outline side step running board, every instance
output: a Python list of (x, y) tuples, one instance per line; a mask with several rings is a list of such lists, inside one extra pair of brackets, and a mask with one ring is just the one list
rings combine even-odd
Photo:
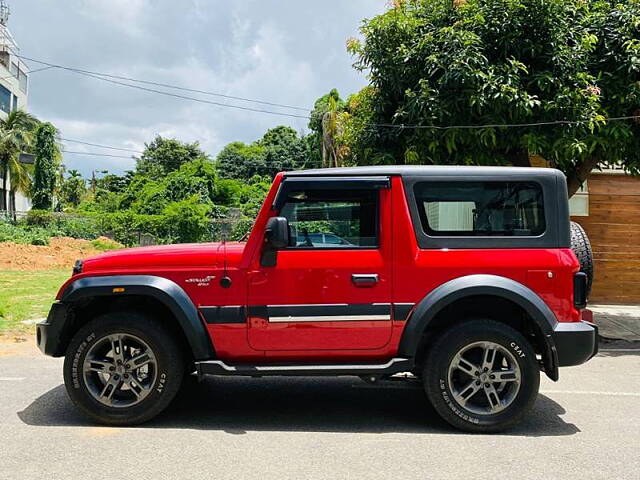
[(213, 360), (196, 362), (196, 368), (198, 376), (209, 375), (242, 376), (351, 376), (374, 375), (391, 375), (412, 370), (414, 365), (412, 359), (400, 358), (394, 358), (383, 364), (354, 364), (312, 365), (306, 364), (290, 365), (257, 365), (247, 364), (229, 365), (219, 360)]

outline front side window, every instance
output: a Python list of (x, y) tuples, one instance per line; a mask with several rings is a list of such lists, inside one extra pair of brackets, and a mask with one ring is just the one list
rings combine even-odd
[(541, 186), (534, 182), (422, 182), (415, 185), (414, 190), (423, 229), (426, 234), (432, 236), (539, 236), (545, 232), (545, 222), (543, 196)]
[(359, 248), (372, 248), (378, 246), (377, 230), (378, 190), (355, 190), (351, 191), (337, 190), (311, 190), (290, 192), (279, 214), (287, 219), (290, 227), (290, 248), (348, 249)]

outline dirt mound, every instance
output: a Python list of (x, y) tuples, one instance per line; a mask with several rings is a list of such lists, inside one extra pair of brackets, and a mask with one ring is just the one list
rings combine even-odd
[(63, 237), (55, 237), (50, 239), (50, 244), (46, 246), (41, 246), (18, 244), (11, 242), (0, 242), (0, 270), (13, 270), (22, 271), (45, 270), (60, 268), (67, 268), (71, 269), (76, 259), (87, 257), (101, 253), (99, 250), (95, 249), (89, 241)]

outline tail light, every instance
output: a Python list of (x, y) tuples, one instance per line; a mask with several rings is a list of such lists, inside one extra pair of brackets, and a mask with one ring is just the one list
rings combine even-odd
[(574, 306), (579, 309), (584, 309), (587, 304), (587, 274), (583, 272), (577, 272), (574, 276), (573, 282), (574, 292)]

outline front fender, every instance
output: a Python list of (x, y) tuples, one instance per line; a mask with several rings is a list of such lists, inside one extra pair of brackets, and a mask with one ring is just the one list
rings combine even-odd
[(546, 371), (551, 378), (557, 377), (558, 360), (553, 335), (554, 329), (558, 323), (554, 314), (544, 301), (533, 291), (524, 285), (514, 280), (496, 275), (477, 274), (457, 278), (447, 282), (427, 294), (416, 306), (407, 322), (399, 346), (399, 356), (415, 357), (424, 334), (432, 321), (441, 310), (456, 301), (466, 297), (483, 295), (500, 297), (519, 305), (532, 319), (545, 344), (546, 350), (543, 354)]
[[(197, 361), (214, 358), (214, 351), (206, 330), (192, 301), (183, 289), (173, 281), (162, 277), (147, 275), (118, 275), (116, 276), (107, 276), (85, 277), (72, 282), (65, 288), (60, 297), (60, 303), (71, 304), (81, 299), (99, 296), (115, 296), (138, 295), (151, 297), (160, 302), (171, 311), (181, 327)], [(117, 288), (123, 291), (113, 291)]]

